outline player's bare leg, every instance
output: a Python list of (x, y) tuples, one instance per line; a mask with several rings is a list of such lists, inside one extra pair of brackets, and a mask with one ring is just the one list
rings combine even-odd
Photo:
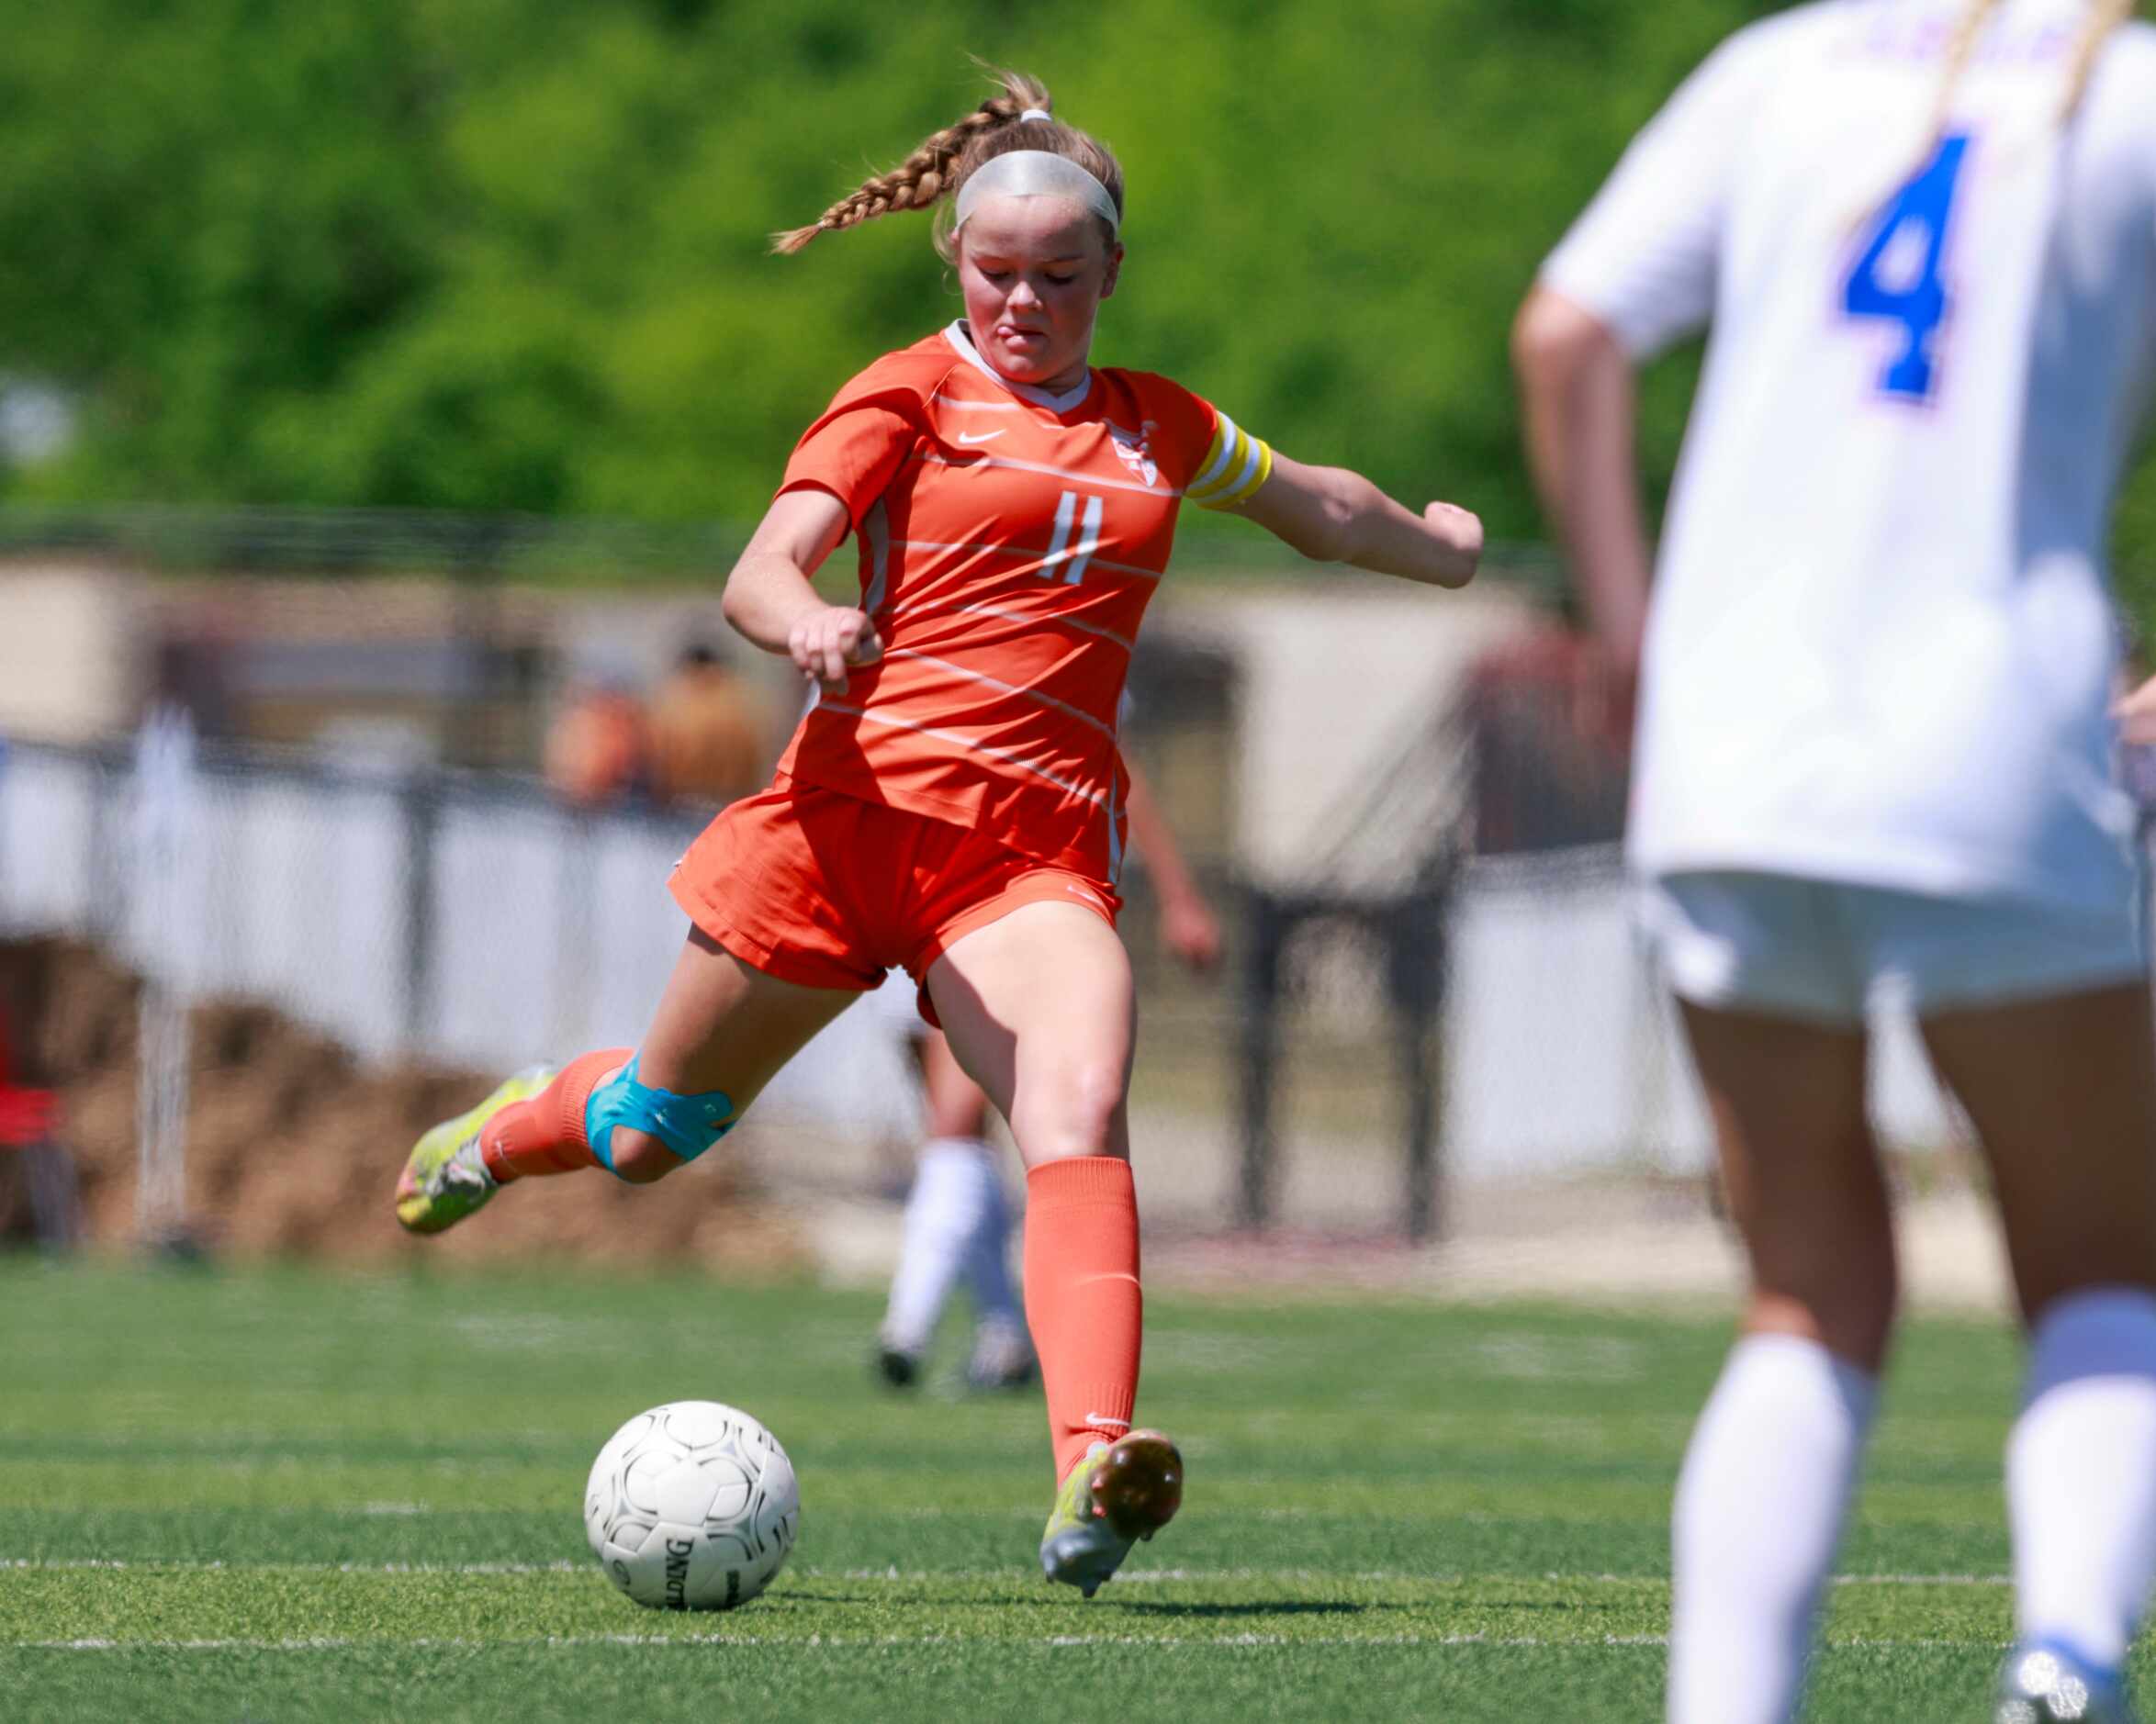
[(1682, 1017), (1714, 1125), (1726, 1203), (1746, 1248), (1751, 1280), (1744, 1323), (1746, 1333), (1799, 1336), (1876, 1374), (1883, 1363), (1895, 1312), (1898, 1284), (1888, 1195), (1866, 1109), (1867, 1044), (1862, 1030), (1819, 1025), (1762, 1013), (1712, 1010), (1687, 1003)]
[(472, 1112), (429, 1131), (415, 1147), (398, 1186), (399, 1220), (414, 1232), (438, 1232), (477, 1211), (506, 1182), (604, 1165), (626, 1182), (649, 1183), (682, 1167), (689, 1159), (653, 1132), (623, 1123), (607, 1129), (603, 1158), (587, 1140), (587, 1103), (633, 1072), (645, 1094), (657, 1093), (678, 1145), (695, 1148), (721, 1136), (790, 1058), (857, 996), (845, 991), (803, 988), (775, 980), (743, 964), (701, 931), (691, 932), (640, 1050), (616, 1049), (581, 1056), (556, 1073), (528, 1074), (510, 1081)]
[(2031, 1349), (2025, 1405), (2009, 1444), (2007, 1472), (2016, 1584), (2017, 1645), (2002, 1675), (1998, 1718), (2035, 1724), (2072, 1718), (2111, 1724), (2129, 1718), (2119, 1670), (2156, 1576), (2156, 1040), (2147, 990), (2139, 983), (2047, 1000), (1935, 1015), (1923, 1026), (1936, 1066), (1965, 1108), (1987, 1155)]
[[(655, 1088), (684, 1095), (721, 1092), (734, 1101), (733, 1124), (803, 1047), (859, 997), (849, 991), (803, 987), (777, 980), (741, 962), (699, 929), (691, 930), (640, 1047), (639, 1066), (643, 1080)], [(612, 1170), (630, 1182), (648, 1183), (679, 1170), (685, 1161), (649, 1131), (624, 1125), (613, 1130)]]
[(1727, 1199), (1749, 1258), (1751, 1282), (1742, 1335), (1690, 1441), (1673, 1514), (1674, 1589), (1668, 1715), (1672, 1724), (1780, 1724), (1795, 1714), (1815, 1611), (1855, 1485), (1895, 1308), (1896, 1275), (1888, 1199), (1866, 1113), (1866, 1043), (1861, 1030), (1687, 1005), (1684, 1021), (1715, 1126)]
[(1087, 909), (1043, 901), (1027, 905), (957, 943), (930, 970), (927, 984), (958, 1059), (1005, 1114), (1029, 1171), (1026, 1260), (1027, 1304), (1046, 1390), (1059, 1492), (1040, 1548), (1045, 1573), (1091, 1595), (1117, 1569), (1136, 1539), (1153, 1537), (1181, 1504), (1183, 1464), (1173, 1443), (1160, 1433), (1132, 1429), (1142, 1329), (1135, 1198), (1129, 1174), (1127, 1094), (1135, 1025), (1134, 992), (1127, 954), (1111, 928)]

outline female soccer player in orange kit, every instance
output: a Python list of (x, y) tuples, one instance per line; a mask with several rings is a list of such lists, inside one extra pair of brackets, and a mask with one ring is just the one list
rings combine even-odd
[[(1130, 968), (1115, 929), (1126, 795), (1115, 724), (1133, 639), (1169, 557), (1180, 500), (1244, 515), (1308, 555), (1452, 588), (1472, 577), (1482, 544), (1477, 519), (1442, 502), (1412, 514), (1356, 474), (1295, 464), (1167, 378), (1087, 364), (1096, 314), (1121, 269), (1122, 173), (1105, 145), (1051, 118), (1044, 87), (1009, 73), (1001, 93), (803, 228), (777, 239), (781, 252), (893, 210), (951, 207), (938, 245), (960, 275), (966, 316), (853, 378), (800, 440), (775, 499), (727, 581), (724, 610), (736, 629), (820, 685), (769, 791), (729, 807), (691, 847), (670, 883), (694, 926), (640, 1047), (601, 1050), (510, 1083), (417, 1145), (397, 1191), (399, 1220), (417, 1232), (453, 1226), (512, 1180), (600, 1166), (635, 1184), (661, 1179), (708, 1149), (804, 1043), (892, 967), (904, 968), (960, 1061), (1005, 1115), (1028, 1170), (1024, 1291), (1046, 1394), (1059, 1490), (1040, 1551), (1046, 1573), (1091, 1594), (1180, 1502), (1182, 1461), (1164, 1436), (1131, 1429), (1142, 1333), (1138, 1233), (1125, 1105), (1135, 1023)], [(859, 543), (859, 603), (827, 604), (810, 577), (850, 531)]]

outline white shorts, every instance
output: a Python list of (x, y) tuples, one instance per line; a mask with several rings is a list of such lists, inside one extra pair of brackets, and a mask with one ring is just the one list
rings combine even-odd
[(1697, 1004), (1853, 1025), (1862, 1024), (1870, 1008), (1893, 1004), (1921, 1016), (1943, 1011), (2073, 993), (2142, 980), (2148, 973), (2132, 905), (2123, 901), (2113, 911), (2083, 911), (2023, 901), (1953, 899), (1760, 872), (1680, 872), (1652, 879), (1642, 889), (1642, 919), (1677, 994)]

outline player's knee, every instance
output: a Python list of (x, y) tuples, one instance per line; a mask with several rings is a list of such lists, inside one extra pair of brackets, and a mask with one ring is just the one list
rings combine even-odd
[(612, 1136), (611, 1170), (624, 1182), (639, 1185), (654, 1183), (689, 1163), (647, 1133), (626, 1127), (617, 1127)]
[(587, 1139), (595, 1159), (628, 1183), (650, 1184), (702, 1155), (730, 1130), (737, 1113), (730, 1097), (719, 1091), (687, 1096), (644, 1083), (639, 1075), (640, 1059), (634, 1059), (591, 1091), (585, 1113)]
[(1092, 1060), (1074, 1063), (1058, 1075), (1035, 1114), (1036, 1157), (1091, 1156), (1115, 1152), (1126, 1094), (1126, 1070), (1120, 1061)]

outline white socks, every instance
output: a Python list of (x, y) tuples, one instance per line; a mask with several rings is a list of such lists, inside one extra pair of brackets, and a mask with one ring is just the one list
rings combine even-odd
[(2019, 1632), (2024, 1639), (2059, 1643), (2103, 1671), (2117, 1672), (2156, 1575), (2156, 1296), (2140, 1290), (2112, 1288), (2076, 1293), (2053, 1303), (2034, 1328), (2024, 1410), (2007, 1444), (2007, 1482)]
[[(1807, 1340), (1757, 1335), (1738, 1343), (1695, 1431), (1679, 1485), (1674, 1518), (1674, 1591), (1669, 1672), (1668, 1724), (1784, 1724), (1795, 1715), (1816, 1608), (1854, 1487), (1877, 1394), (1874, 1378)], [(2117, 1673), (2156, 1579), (2156, 1293), (2115, 1287), (2074, 1293), (2055, 1303), (2034, 1329), (2025, 1408), (2009, 1441), (2006, 1471), (2020, 1637), (2065, 1649), (2099, 1671)]]
[(988, 1171), (965, 1251), (965, 1274), (975, 1306), (976, 1325), (979, 1329), (1001, 1328), (1013, 1332), (1022, 1344), (1026, 1339), (1026, 1323), (1022, 1305), (1011, 1276), (1009, 1243), (1011, 1218), (996, 1152), (985, 1143), (975, 1145)]
[(1877, 1400), (1877, 1379), (1813, 1342), (1790, 1336), (1758, 1335), (1738, 1342), (1695, 1429), (1678, 1487), (1673, 1521), (1674, 1580), (1668, 1718), (1669, 1724), (1783, 1724), (1796, 1714), (1817, 1601), (1830, 1572)]
[[(923, 1146), (904, 1218), (902, 1248), (881, 1334), (884, 1345), (910, 1354), (925, 1350), (938, 1323), (952, 1285), (962, 1271), (969, 1276), (984, 1318), (1017, 1310), (1005, 1261), (1008, 1215), (994, 1148), (978, 1139), (934, 1139)], [(993, 1275), (987, 1259), (992, 1249), (994, 1259)], [(1001, 1306), (991, 1309), (994, 1297), (1000, 1297)]]

